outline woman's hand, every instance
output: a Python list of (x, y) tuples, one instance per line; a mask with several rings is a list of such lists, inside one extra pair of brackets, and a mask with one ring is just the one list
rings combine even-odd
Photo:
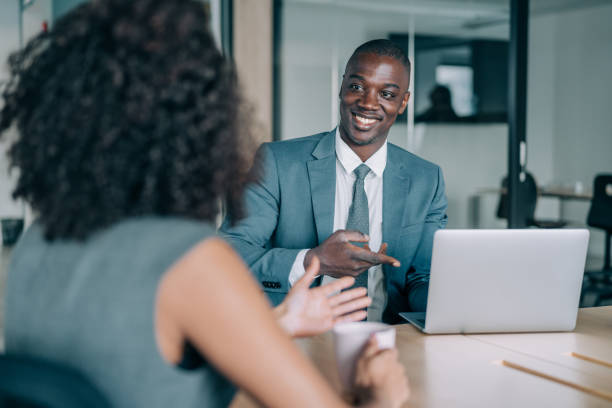
[(356, 365), (355, 384), (357, 402), (361, 405), (391, 408), (398, 408), (407, 400), (410, 394), (409, 386), (404, 367), (398, 362), (398, 353), (396, 348), (380, 350), (375, 337), (373, 336), (362, 353)]
[(368, 314), (363, 309), (370, 305), (371, 299), (366, 296), (367, 292), (366, 288), (357, 288), (341, 292), (341, 290), (352, 286), (355, 278), (349, 277), (344, 277), (326, 285), (310, 289), (311, 284), (319, 272), (319, 260), (315, 256), (310, 263), (303, 277), (295, 283), (284, 300), (274, 311), (281, 326), (293, 337), (305, 337), (324, 333), (333, 327), (336, 323), (357, 321), (365, 319)]

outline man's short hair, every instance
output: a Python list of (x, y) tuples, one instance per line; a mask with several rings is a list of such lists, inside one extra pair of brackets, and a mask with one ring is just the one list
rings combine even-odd
[(376, 40), (371, 40), (357, 47), (349, 59), (349, 63), (359, 55), (369, 53), (381, 56), (388, 56), (394, 58), (403, 64), (408, 72), (410, 72), (411, 64), (403, 49), (393, 42), (387, 39), (374, 39)]

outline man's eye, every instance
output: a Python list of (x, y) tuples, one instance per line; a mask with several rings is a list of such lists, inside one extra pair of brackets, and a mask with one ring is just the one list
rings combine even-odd
[(386, 91), (382, 91), (381, 93), (382, 97), (386, 99), (390, 99), (394, 97), (394, 94), (392, 92)]
[(351, 90), (361, 90), (362, 88), (362, 86), (358, 84), (350, 84), (349, 87)]

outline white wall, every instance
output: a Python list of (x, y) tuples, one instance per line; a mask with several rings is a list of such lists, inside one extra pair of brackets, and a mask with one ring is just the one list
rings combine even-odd
[[(612, 71), (612, 4), (533, 17), (530, 27), (528, 117), (529, 168), (533, 170), (539, 182), (545, 184), (574, 185), (577, 181), (590, 188), (596, 174), (602, 172), (612, 173), (612, 110), (610, 100), (612, 93), (612, 83), (609, 78)], [(581, 223), (585, 222), (590, 203), (582, 201), (566, 202), (564, 213), (568, 219)], [(591, 229), (590, 255), (597, 258), (603, 258), (604, 234), (601, 230)]]
[(555, 172), (561, 179), (576, 180), (591, 184), (595, 174), (603, 171), (612, 172), (612, 109), (611, 100), (612, 84), (610, 76), (612, 72), (612, 4), (607, 6), (560, 14), (555, 25), (555, 114), (555, 145), (554, 166)]
[[(10, 53), (17, 49), (19, 45), (19, 9), (17, 1), (0, 1), (0, 82), (8, 80), (8, 68), (6, 61)], [(10, 197), (15, 179), (15, 173), (9, 178), (8, 169), (8, 164), (5, 153), (10, 135), (4, 135), (0, 140), (0, 218), (10, 216), (20, 216), (22, 211), (21, 206), (13, 201)], [(2, 102), (0, 97), (0, 106), (2, 106)]]
[[(529, 32), (528, 69), (527, 131), (528, 154), (527, 161), (527, 168), (534, 176), (540, 185), (548, 185), (556, 183), (553, 166), (554, 126), (555, 117), (554, 112), (555, 89), (554, 82), (554, 61), (555, 50), (553, 46), (554, 40), (553, 24), (556, 17), (547, 15), (531, 17)], [(559, 217), (560, 201), (553, 198), (539, 198), (535, 218), (542, 219), (555, 219)]]
[(10, 52), (18, 47), (19, 42), (18, 19), (19, 14), (18, 1), (1, 1), (0, 6), (0, 81), (8, 79), (8, 71), (5, 62)]
[[(18, 1), (1, 1), (0, 6), (0, 82), (8, 80), (8, 67), (6, 63), (8, 56), (19, 48), (19, 12)], [(15, 170), (9, 174), (8, 169), (8, 161), (6, 157), (6, 151), (11, 141), (17, 136), (14, 129), (5, 134), (0, 141), (0, 218), (7, 217), (22, 217), (25, 210), (21, 203), (12, 200), (11, 195), (16, 179), (17, 174)], [(34, 4), (27, 8), (23, 15), (23, 37), (25, 42), (41, 31), (43, 21), (47, 21), (50, 26), (52, 22), (52, 0), (37, 0)], [(0, 99), (0, 107), (2, 102)]]

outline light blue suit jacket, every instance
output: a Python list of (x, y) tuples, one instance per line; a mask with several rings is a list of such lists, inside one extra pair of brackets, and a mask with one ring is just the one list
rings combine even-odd
[[(245, 192), (246, 217), (233, 226), (228, 216), (220, 230), (221, 234), (244, 259), (274, 304), (280, 303), (290, 288), (288, 278), (293, 263), (300, 249), (312, 248), (320, 244), (332, 234), (334, 218), (336, 165), (335, 130), (303, 138), (263, 144), (255, 157), (260, 173), (259, 181), (250, 185)], [(383, 176), (383, 241), (388, 244), (387, 253), (401, 262), (399, 269), (385, 264), (383, 269), (389, 299), (382, 320), (392, 323), (398, 321), (397, 313), (404, 311), (425, 311), (434, 231), (445, 226), (447, 219), (443, 177), (439, 167), (389, 143), (387, 163)]]

